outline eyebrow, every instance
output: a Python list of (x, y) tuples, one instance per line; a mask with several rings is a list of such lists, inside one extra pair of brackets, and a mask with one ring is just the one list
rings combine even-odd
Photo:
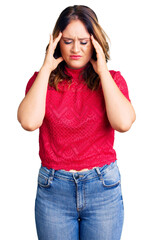
[[(79, 40), (89, 40), (90, 38), (85, 37), (83, 38), (79, 38)], [(74, 40), (72, 38), (64, 37), (61, 38), (68, 40)]]

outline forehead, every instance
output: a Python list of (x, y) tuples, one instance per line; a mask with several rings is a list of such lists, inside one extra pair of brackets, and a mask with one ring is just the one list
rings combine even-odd
[(79, 20), (72, 20), (67, 26), (64, 30), (63, 33), (63, 37), (67, 37), (72, 38), (76, 37), (81, 38), (89, 38), (90, 36), (90, 35), (85, 26), (84, 23), (83, 23)]

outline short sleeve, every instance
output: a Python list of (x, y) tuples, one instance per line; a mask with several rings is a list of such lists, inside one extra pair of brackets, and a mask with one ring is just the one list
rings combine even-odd
[(127, 84), (125, 80), (121, 74), (120, 71), (110, 71), (111, 74), (116, 84), (125, 97), (131, 102), (130, 98), (129, 97), (129, 93)]
[(38, 72), (35, 72), (31, 78), (29, 80), (26, 86), (25, 95), (27, 94), (34, 82), (38, 74)]

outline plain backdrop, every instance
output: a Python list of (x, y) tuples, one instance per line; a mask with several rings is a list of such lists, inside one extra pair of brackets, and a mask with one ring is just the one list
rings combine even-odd
[(26, 84), (35, 71), (39, 71), (44, 59), (45, 53), (45, 49), (49, 40), (49, 35), (52, 31), (57, 18), (63, 9), (69, 6), (77, 4), (86, 5), (92, 8), (96, 13), (101, 25), (108, 35), (111, 41), (110, 46), (111, 61), (109, 61), (108, 66), (110, 70), (119, 70), (127, 82), (131, 101), (135, 109), (137, 118), (131, 129), (125, 133), (116, 132), (115, 143), (114, 147), (117, 153), (118, 163), (122, 178), (122, 189), (124, 201), (125, 215), (122, 240), (153, 240), (153, 234), (152, 228), (153, 218), (153, 163), (152, 145), (153, 125), (152, 105), (153, 101), (152, 92), (153, 87), (152, 83), (153, 79), (152, 68), (153, 44), (152, 21), (153, 23), (152, 6), (151, 1), (131, 0), (99, 0), (91, 0), (78, 1), (70, 0), (59, 1), (44, 0), (8, 1), (7, 0), (0, 4), (0, 75), (1, 79), (0, 90), (0, 111), (1, 115), (0, 120), (1, 149), (0, 182), (1, 186), (0, 191), (0, 217), (1, 221), (0, 228), (0, 239), (33, 240), (37, 239), (34, 216), (34, 205), (37, 183), (37, 177), (40, 164), (38, 138), (38, 130), (32, 132), (24, 131), (17, 120), (17, 109), (24, 96)]

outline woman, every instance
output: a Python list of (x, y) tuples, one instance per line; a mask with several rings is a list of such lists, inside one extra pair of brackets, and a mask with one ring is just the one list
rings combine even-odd
[(113, 148), (114, 138), (114, 131), (124, 132), (129, 130), (132, 124), (135, 120), (135, 113), (129, 98), (127, 84), (119, 71), (109, 71), (107, 67), (107, 62), (109, 59), (109, 47), (107, 41), (107, 36), (100, 26), (96, 15), (90, 8), (80, 5), (77, 5), (67, 8), (61, 13), (57, 21), (46, 50), (46, 55), (42, 66), (39, 72), (35, 72), (29, 81), (26, 88), (26, 94), (18, 109), (18, 119), (24, 129), (29, 131), (33, 131), (39, 127), (39, 140), (41, 164), (38, 177), (38, 185), (35, 206), (35, 215), (38, 239), (43, 240), (73, 240), (95, 240), (119, 240), (121, 236), (124, 212), (120, 178), (120, 173), (116, 161), (116, 153)]

